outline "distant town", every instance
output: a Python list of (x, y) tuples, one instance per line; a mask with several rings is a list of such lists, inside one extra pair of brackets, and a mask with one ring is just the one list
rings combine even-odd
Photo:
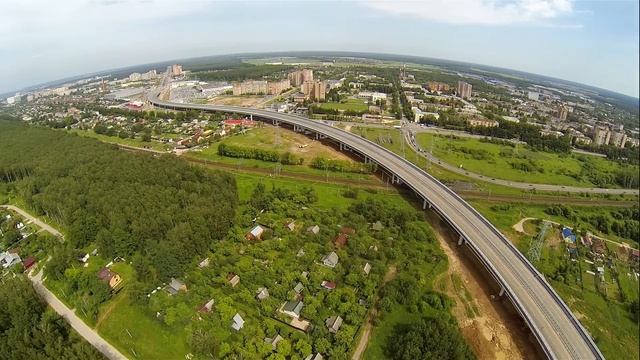
[(228, 133), (235, 123), (219, 122), (226, 119), (201, 117), (179, 121), (162, 115), (152, 123), (143, 120), (134, 113), (154, 110), (145, 99), (150, 90), (164, 89), (160, 97), (170, 101), (258, 107), (275, 111), (301, 114), (320, 120), (396, 125), (403, 119), (426, 125), (481, 133), (501, 137), (500, 131), (488, 131), (481, 128), (497, 128), (519, 123), (537, 127), (541, 136), (566, 140), (573, 147), (586, 151), (607, 154), (606, 148), (639, 148), (639, 130), (637, 126), (625, 126), (625, 118), (633, 120), (633, 115), (594, 100), (588, 91), (581, 92), (509, 80), (504, 77), (446, 71), (430, 71), (414, 64), (397, 64), (395, 69), (389, 65), (373, 67), (356, 59), (338, 59), (330, 61), (303, 63), (264, 62), (234, 70), (204, 71), (184, 70), (179, 63), (164, 69), (152, 69), (143, 73), (135, 72), (125, 77), (117, 78), (107, 75), (84, 79), (54, 87), (18, 93), (4, 100), (4, 106), (27, 122), (45, 123), (55, 127), (88, 130), (126, 137), (140, 134), (176, 148), (184, 148), (200, 144), (208, 138), (218, 138)]

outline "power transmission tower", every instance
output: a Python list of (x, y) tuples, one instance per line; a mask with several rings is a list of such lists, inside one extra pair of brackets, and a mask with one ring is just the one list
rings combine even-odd
[(543, 245), (546, 234), (550, 226), (550, 223), (546, 221), (543, 221), (543, 226), (536, 238), (532, 240), (531, 246), (528, 251), (527, 256), (531, 262), (535, 262), (539, 261), (540, 257), (541, 250)]
[(280, 144), (281, 140), (280, 133), (280, 129), (279, 124), (277, 121), (275, 125), (276, 126), (275, 137), (274, 142), (274, 146), (277, 148)]

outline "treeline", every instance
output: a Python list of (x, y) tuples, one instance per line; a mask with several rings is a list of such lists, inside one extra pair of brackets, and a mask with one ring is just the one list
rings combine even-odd
[(204, 115), (200, 110), (189, 109), (185, 111), (164, 111), (160, 110), (140, 111), (136, 111), (115, 107), (91, 106), (86, 108), (83, 117), (89, 117), (89, 111), (96, 111), (105, 116), (121, 116), (130, 119), (134, 119), (139, 118), (147, 120), (166, 119), (175, 119), (178, 123), (200, 118)]
[(9, 176), (9, 189), (22, 199), (38, 215), (45, 215), (67, 228), (67, 240), (73, 248), (82, 248), (94, 242), (103, 256), (110, 258), (117, 256), (133, 259), (139, 276), (161, 280), (182, 274), (186, 266), (195, 256), (205, 254), (214, 242), (223, 238), (231, 225), (237, 201), (235, 178), (223, 173), (206, 171), (169, 156), (159, 157), (122, 151), (114, 146), (101, 143), (95, 140), (50, 130), (0, 122), (0, 174), (15, 173), (16, 165), (29, 170), (20, 180)]
[(331, 108), (324, 108), (317, 105), (309, 105), (309, 115), (318, 114), (334, 115), (355, 116), (361, 116), (369, 111), (367, 110), (359, 111), (350, 109), (342, 110)]
[(46, 305), (40, 298), (32, 286), (25, 277), (20, 276), (15, 278), (7, 277), (0, 283), (0, 349), (2, 349), (1, 359), (35, 359), (52, 360), (65, 359), (70, 360), (105, 359), (102, 355), (89, 344), (77, 336), (62, 318), (48, 309)]
[(341, 160), (332, 159), (328, 159), (321, 157), (315, 157), (312, 161), (310, 165), (311, 167), (322, 170), (326, 170), (338, 172), (367, 173), (367, 174), (375, 172), (377, 168), (376, 164), (370, 163), (366, 164), (362, 163), (357, 163)]
[(559, 137), (551, 135), (541, 135), (539, 127), (525, 123), (516, 123), (498, 120), (499, 126), (495, 127), (473, 126), (469, 125), (465, 118), (457, 114), (453, 111), (442, 111), (438, 120), (433, 117), (426, 117), (421, 120), (422, 123), (433, 124), (442, 127), (465, 131), (475, 134), (496, 138), (507, 139), (514, 139), (525, 142), (531, 148), (537, 150), (568, 154), (571, 150), (571, 141), (570, 137)]
[(209, 81), (240, 81), (250, 79), (260, 79), (266, 77), (273, 76), (277, 74), (282, 74), (294, 68), (292, 66), (282, 65), (254, 65), (244, 63), (229, 69), (209, 71), (202, 71), (192, 74), (200, 80)]
[(303, 165), (304, 159), (296, 156), (289, 152), (280, 153), (276, 151), (244, 147), (222, 143), (219, 143), (217, 151), (219, 155), (228, 157), (249, 159), (253, 159), (271, 162), (278, 162), (287, 165)]
[(577, 147), (589, 151), (599, 153), (606, 155), (608, 159), (634, 165), (638, 165), (640, 160), (640, 148), (636, 147), (631, 147), (619, 148), (615, 146), (609, 145), (603, 146), (591, 145), (583, 145), (577, 144)]

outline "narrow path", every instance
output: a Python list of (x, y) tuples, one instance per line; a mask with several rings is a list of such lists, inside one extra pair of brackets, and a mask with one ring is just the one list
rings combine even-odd
[(528, 217), (524, 217), (526, 218), (523, 218), (518, 222), (511, 227), (517, 232), (522, 233), (526, 233), (524, 229), (524, 223), (527, 221), (533, 220), (537, 220), (537, 218)]
[[(369, 312), (364, 326), (363, 331), (357, 346), (352, 356), (352, 360), (357, 360), (361, 359), (370, 339), (371, 333), (373, 326), (373, 322), (377, 314), (377, 303), (379, 299), (377, 297)], [(396, 276), (397, 272), (397, 268), (395, 265), (391, 265), (388, 270), (384, 277), (383, 282), (383, 286), (390, 281)]]
[[(30, 274), (28, 276), (32, 283), (36, 291), (47, 303), (57, 313), (69, 323), (74, 330), (88, 342), (92, 345), (106, 357), (111, 360), (122, 360), (127, 358), (98, 334), (98, 333), (87, 325), (70, 309), (62, 302), (50, 291), (46, 287), (43, 282), (43, 272), (41, 269), (36, 275)], [(0, 205), (0, 207), (9, 209), (30, 220), (44, 230), (58, 237), (63, 238), (63, 236), (59, 231), (18, 207), (11, 205)]]
[(0, 205), (0, 207), (8, 209), (16, 212), (22, 216), (28, 219), (37, 225), (44, 230), (52, 234), (53, 235), (63, 239), (64, 235), (54, 228), (38, 219), (38, 218), (15, 206), (11, 205)]
[[(539, 220), (541, 219), (528, 217), (522, 219), (517, 223), (512, 226), (514, 230), (521, 233), (525, 233), (523, 225), (526, 221)], [(620, 246), (623, 244), (617, 241), (605, 238), (592, 234), (592, 237)], [(543, 220), (548, 222), (556, 226), (564, 226), (572, 230), (573, 228), (557, 222), (551, 220), (543, 219)], [(634, 248), (627, 244), (630, 248)]]

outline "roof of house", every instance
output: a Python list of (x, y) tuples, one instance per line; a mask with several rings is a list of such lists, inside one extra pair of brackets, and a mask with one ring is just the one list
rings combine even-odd
[(575, 236), (571, 230), (572, 229), (566, 228), (568, 227), (563, 227), (562, 232), (562, 236), (565, 238), (572, 236), (572, 235)]
[(264, 229), (262, 226), (258, 225), (256, 225), (250, 232), (251, 235), (255, 237), (259, 237), (264, 231)]
[(266, 287), (262, 287), (257, 290), (257, 298), (261, 300), (265, 299), (269, 297), (269, 293), (267, 288)]
[(285, 225), (285, 227), (292, 231), (295, 229), (295, 221), (293, 220), (289, 221), (287, 221)]
[(310, 354), (303, 360), (323, 360), (323, 356), (319, 353), (314, 354), (316, 355)]
[(332, 290), (336, 288), (336, 283), (331, 281), (322, 281), (321, 286), (327, 289)]
[(206, 267), (208, 267), (210, 262), (209, 258), (208, 257), (206, 258), (199, 263), (199, 267), (201, 268)]
[(338, 331), (342, 324), (343, 320), (340, 316), (332, 316), (327, 319), (325, 323), (327, 327), (331, 330), (335, 332)]
[(236, 313), (233, 318), (233, 322), (232, 327), (237, 330), (239, 330), (243, 327), (245, 322), (243, 318), (241, 317), (239, 313)]
[(344, 234), (351, 235), (355, 234), (356, 230), (353, 228), (345, 226), (344, 226), (340, 228), (340, 233)]
[(295, 285), (294, 290), (297, 294), (301, 293), (304, 288), (304, 285), (300, 282), (299, 282)]
[(19, 254), (11, 252), (6, 252), (0, 253), (0, 261), (5, 261), (3, 262), (9, 263), (13, 262), (15, 260), (20, 260)]
[(240, 277), (237, 274), (233, 273), (229, 273), (227, 276), (227, 281), (228, 279), (229, 283), (235, 287), (240, 281)]
[(199, 310), (201, 312), (210, 312), (215, 302), (214, 299), (211, 299), (204, 304), (203, 304)]
[(288, 301), (283, 307), (283, 311), (291, 312), (297, 314), (295, 315), (299, 315), (304, 305), (302, 301)]
[(335, 252), (331, 252), (322, 259), (326, 266), (326, 264), (330, 264), (334, 266), (339, 262), (339, 258), (337, 254)]
[(103, 267), (98, 273), (98, 278), (103, 281), (108, 281), (116, 275), (118, 275), (109, 269), (105, 267)]
[(341, 233), (335, 238), (334, 243), (335, 245), (339, 247), (343, 247), (347, 242), (348, 238), (348, 235), (344, 233)]
[(177, 291), (181, 290), (185, 285), (182, 281), (178, 280), (179, 279), (172, 278), (170, 284), (169, 282), (169, 287)]
[(380, 221), (376, 221), (371, 227), (372, 229), (378, 231), (383, 229), (383, 226), (381, 222)]
[(364, 266), (364, 267), (363, 271), (364, 269), (365, 274), (369, 274), (369, 273), (371, 269), (371, 264), (367, 262)]
[(37, 261), (35, 257), (29, 256), (23, 261), (23, 265), (25, 269), (27, 269), (34, 265)]
[(263, 340), (267, 343), (269, 343), (272, 345), (272, 349), (275, 350), (277, 346), (277, 344), (281, 341), (285, 339), (278, 334), (273, 338), (266, 338)]
[(319, 233), (320, 229), (321, 228), (317, 225), (315, 225), (307, 228), (307, 231), (315, 234)]

